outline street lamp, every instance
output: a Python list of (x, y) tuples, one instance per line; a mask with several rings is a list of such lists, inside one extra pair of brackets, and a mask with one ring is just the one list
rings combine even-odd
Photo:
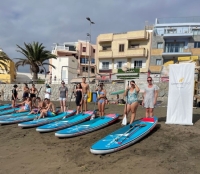
[[(91, 20), (88, 16), (86, 19), (90, 22), (90, 33), (86, 35), (90, 37), (89, 44), (89, 59), (88, 72), (88, 80), (90, 76), (90, 69), (91, 55), (90, 57), (91, 53), (90, 47), (91, 39), (91, 25), (94, 24), (96, 24), (92, 21)], [(89, 81), (90, 83), (90, 80)]]

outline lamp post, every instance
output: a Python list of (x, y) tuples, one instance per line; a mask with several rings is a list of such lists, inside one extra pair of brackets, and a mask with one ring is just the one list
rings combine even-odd
[[(88, 16), (86, 19), (90, 22), (90, 32), (88, 36), (90, 37), (89, 42), (89, 59), (88, 72), (88, 80), (90, 76), (90, 69), (91, 55), (90, 45), (91, 41), (91, 25), (94, 24), (96, 24), (92, 21), (91, 20)], [(90, 80), (89, 81), (90, 83)]]

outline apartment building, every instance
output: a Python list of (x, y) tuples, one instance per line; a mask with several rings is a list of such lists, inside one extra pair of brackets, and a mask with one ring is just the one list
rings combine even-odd
[(192, 62), (192, 61), (197, 63), (195, 64), (199, 64), (200, 48), (200, 17), (187, 17), (183, 18), (156, 18), (152, 36), (152, 40), (151, 59), (149, 68), (152, 73), (158, 76), (162, 69), (162, 65), (174, 64), (175, 63), (180, 63), (184, 61)]
[[(99, 79), (109, 80), (107, 79), (114, 80), (127, 79), (140, 78), (143, 74), (146, 77), (148, 71), (150, 55), (151, 33), (146, 30), (142, 30), (138, 31), (133, 31), (122, 33), (116, 33), (100, 34), (97, 38), (96, 61), (97, 59), (97, 71), (100, 76)], [(122, 70), (123, 66), (129, 69), (125, 72)]]
[(57, 56), (57, 60), (53, 59), (50, 60), (50, 63), (57, 67), (54, 70), (53, 68), (49, 66), (49, 69), (51, 73), (51, 81), (55, 83), (57, 83), (61, 81), (61, 80), (65, 80), (68, 84), (73, 78), (75, 78), (83, 76), (94, 76), (96, 71), (95, 59), (95, 55), (96, 45), (91, 45), (88, 41), (84, 41), (78, 40), (78, 42), (66, 42), (62, 44), (57, 44), (53, 47), (52, 54), (54, 54)]

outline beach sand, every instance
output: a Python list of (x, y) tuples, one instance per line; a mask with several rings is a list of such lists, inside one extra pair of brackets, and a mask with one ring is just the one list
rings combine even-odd
[[(194, 126), (167, 125), (165, 124), (167, 107), (159, 107), (155, 109), (155, 115), (160, 119), (155, 129), (147, 136), (135, 144), (123, 150), (113, 153), (105, 155), (94, 155), (90, 153), (90, 148), (93, 143), (110, 133), (121, 127), (120, 122), (115, 123), (110, 126), (94, 132), (78, 137), (66, 139), (59, 139), (54, 136), (54, 133), (45, 133), (41, 134), (35, 131), (35, 128), (27, 129), (21, 129), (16, 124), (3, 126), (0, 127), (0, 173), (5, 174), (66, 174), (76, 173), (99, 174), (105, 173), (120, 174), (175, 174), (195, 174), (200, 173), (200, 112), (200, 108), (194, 110)], [(117, 113), (122, 114), (124, 106), (111, 104), (106, 106), (106, 113)], [(140, 106), (137, 112), (137, 119), (143, 117), (145, 110)], [(93, 104), (89, 104), (89, 109), (93, 110)], [(71, 104), (71, 109), (75, 108), (75, 103)]]

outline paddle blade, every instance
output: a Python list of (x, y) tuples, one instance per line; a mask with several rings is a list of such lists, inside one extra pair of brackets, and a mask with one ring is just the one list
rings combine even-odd
[(127, 125), (127, 116), (125, 115), (122, 121), (122, 125)]

